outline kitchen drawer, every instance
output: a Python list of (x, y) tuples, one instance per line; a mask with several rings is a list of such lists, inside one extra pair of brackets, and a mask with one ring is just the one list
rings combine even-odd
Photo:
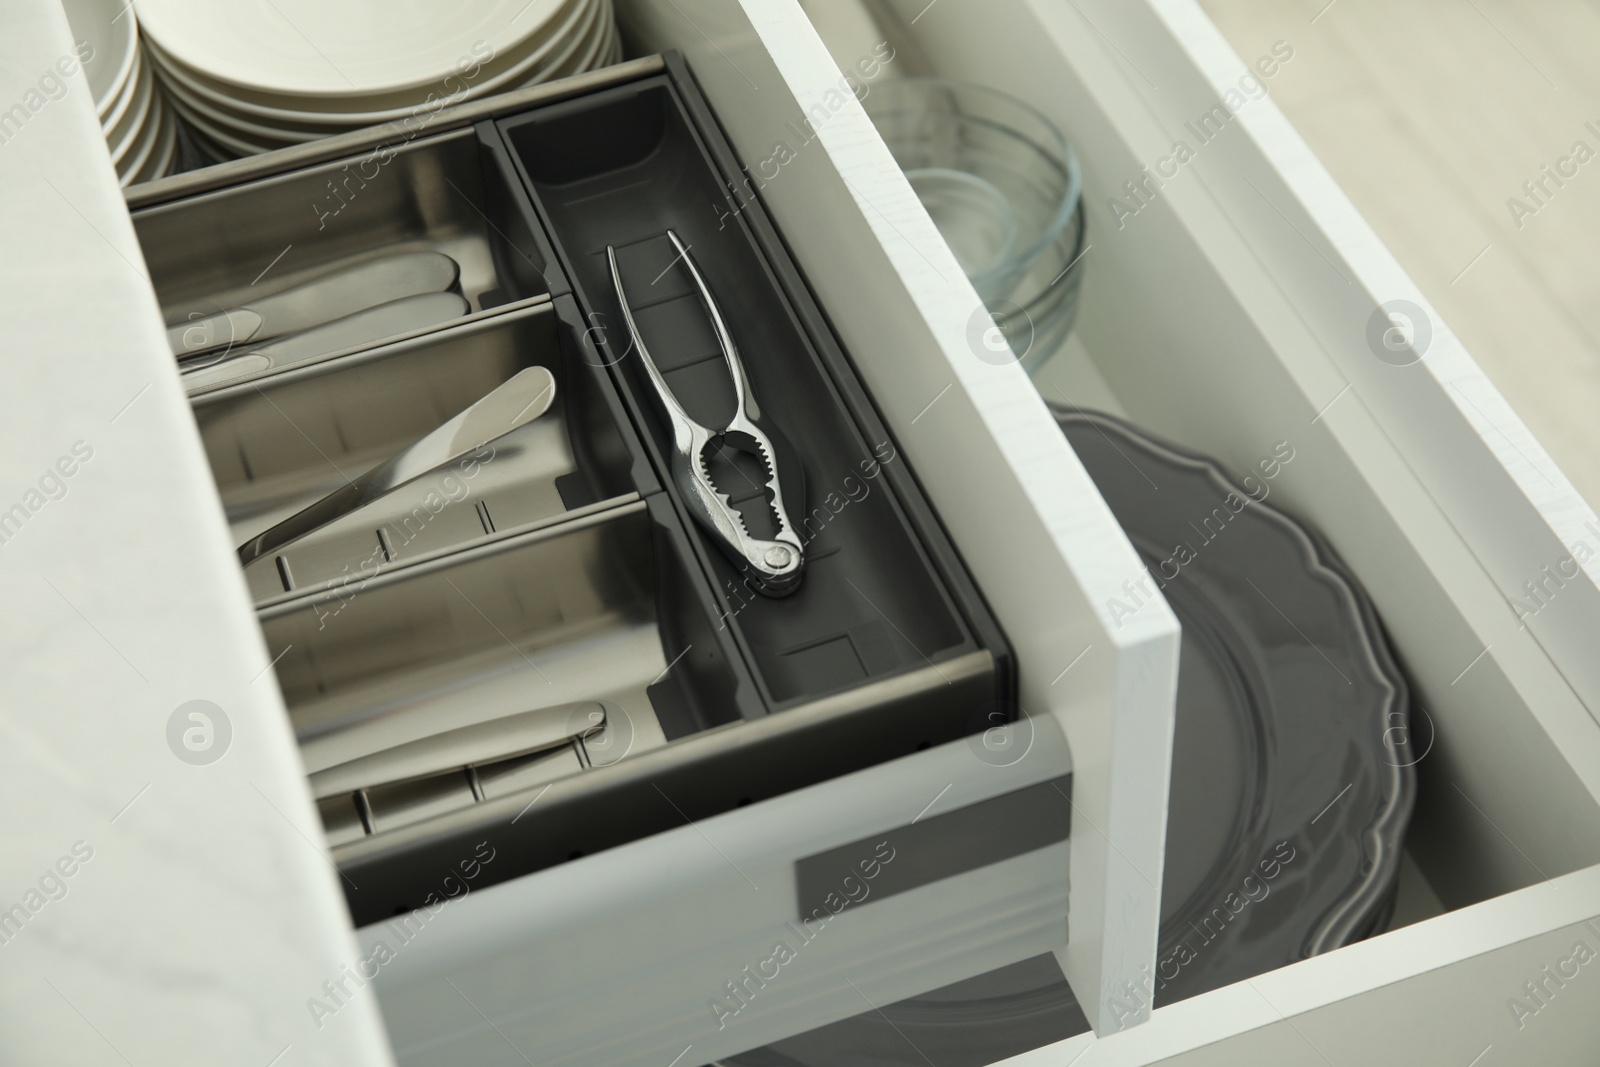
[[(878, 411), (949, 404), (967, 424), (943, 433), (967, 451), (955, 463), (925, 442), (915, 465), (882, 456), (886, 487), (825, 530), (845, 547), (845, 578), (786, 601), (730, 601), (737, 583), (675, 518), (649, 469), (620, 461), (582, 464), (605, 511), (582, 514), (560, 493), (520, 531), (473, 531), (465, 508), (421, 532), (444, 541), (390, 561), (389, 541), (362, 526), (245, 568), (362, 942), (360, 969), (380, 995), (401, 1062), (493, 1062), (509, 1044), (545, 1062), (639, 1062), (730, 1054), (1041, 953), (1056, 952), (1085, 986), (1113, 998), (1154, 949), (1178, 629), (1162, 604), (1115, 630), (1093, 604), (1137, 559), (1059, 434), (1030, 432), (1003, 446), (992, 437), (1006, 394), (972, 397), (937, 347), (920, 347), (867, 398), (845, 386), (874, 355), (839, 351), (811, 294), (822, 280), (772, 271), (776, 300), (730, 281), (764, 274), (742, 242), (773, 252), (786, 246), (693, 96), (662, 125), (691, 74), (672, 56), (444, 113), (334, 219), (339, 241), (324, 247), (303, 218), (282, 235), (306, 246), (278, 286), (393, 242), (472, 252), (472, 314), (445, 329), (327, 356), (256, 381), (220, 381), (193, 391), (195, 412), (235, 537), (245, 537), (325, 490), (326, 470), (386, 451), (526, 362), (562, 369), (561, 418), (607, 406), (570, 399), (610, 372), (631, 418), (608, 408), (622, 438), (647, 445), (658, 471), (667, 446), (604, 329), (615, 314), (597, 258), (614, 232), (632, 243), (662, 226), (653, 194), (631, 193), (620, 225), (591, 214), (604, 195), (629, 194), (630, 168), (662, 166), (665, 190), (687, 189), (722, 211), (665, 216), (700, 252), (746, 345), (758, 392), (796, 405), (786, 433), (824, 473), (877, 439)], [(463, 690), (498, 700), (483, 649), (565, 648), (565, 628), (613, 617), (654, 646), (647, 549), (653, 522), (657, 573), (708, 571), (722, 601), (661, 629), (661, 654), (615, 660), (606, 725), (697, 665), (690, 646), (710, 645), (753, 670), (696, 699), (693, 729), (637, 729), (627, 760), (573, 775), (516, 766), (517, 793), (476, 765), (417, 784), (347, 789), (345, 745), (368, 720), (390, 732)], [(244, 262), (273, 260), (277, 234), (201, 226), (232, 211), (259, 219), (373, 156), (387, 131), (374, 130), (152, 184), (129, 195), (169, 320)], [(850, 584), (918, 656), (886, 657), (856, 686), (830, 691), (826, 669), (784, 673), (772, 656), (788, 615), (809, 610), (817, 626), (851, 613)], [(1006, 626), (1025, 640), (1033, 688), (1011, 697), (1005, 651), (917, 503), (918, 482), (947, 496), (940, 516)], [(574, 121), (617, 133), (607, 152), (577, 152)], [(385, 560), (371, 580), (337, 564), (371, 549)], [(715, 181), (684, 178), (698, 139)], [(915, 605), (902, 592), (928, 572), (945, 578)], [(537, 217), (503, 189), (514, 165)], [(538, 270), (515, 268), (523, 242), (538, 250)], [(610, 569), (595, 538), (622, 552), (628, 566)], [(622, 446), (579, 446), (570, 452), (618, 457)], [(558, 602), (562, 628), (532, 624)], [(925, 545), (903, 539), (896, 522), (920, 528)], [(196, 249), (173, 243), (185, 230), (203, 232)], [(313, 1016), (342, 1008), (333, 992)], [(824, 922), (849, 936), (816, 937)]]
[[(1502, 1001), (1529, 978), (1507, 962), (1501, 995), (1484, 981), (1482, 959), (1523, 960), (1519, 945), (1594, 939), (1577, 924), (1600, 911), (1600, 735), (1591, 646), (1597, 627), (1593, 515), (1260, 91), (1282, 54), (1245, 68), (1193, 3), (895, 2), (886, 34), (899, 59), (1018, 94), (1066, 129), (1083, 163), (1091, 247), (1075, 338), (1037, 381), (1045, 400), (1120, 413), (1156, 433), (1248, 472), (1281, 441), (1296, 450), (1272, 492), (1283, 508), (1314, 523), (1369, 590), (1415, 695), (1410, 729), (1422, 791), (1407, 847), (1447, 911), (1436, 918), (1152, 1013), (1146, 1025), (1095, 1047), (1094, 1062), (1155, 1063), (1206, 1046), (1181, 1062), (1221, 1062), (1233, 1035), (1265, 1027), (1292, 1062), (1317, 1062), (1341, 1049), (1383, 1062), (1472, 1057), (1520, 1042), (1524, 1061), (1575, 1062), (1594, 1024), (1577, 1005), (1544, 1032), (1522, 1034)], [(863, 115), (817, 67), (827, 63), (795, 4), (708, 2), (692, 5), (624, 4), (636, 34), (652, 47), (681, 46), (746, 158), (769, 158), (774, 140), (805, 141), (760, 191), (909, 452), (939, 466), (927, 487), (939, 504), (981, 493), (966, 479), (942, 480), (972, 460), (959, 389), (999, 424), (989, 439), (1008, 445), (1057, 433), (1017, 366), (993, 367), (971, 339), (978, 302)], [(1159, 979), (1151, 956), (1099, 987), (1087, 982), (1079, 949), (1078, 853), (1064, 971), (1102, 1037), (1139, 1022)], [(951, 517), (952, 532), (1011, 631), (1013, 606), (973, 515), (971, 528)], [(1141, 566), (1098, 567), (1089, 608), (1116, 634), (1110, 614)], [(934, 407), (884, 384), (930, 368), (929, 350), (943, 353), (949, 366), (923, 395), (957, 383)], [(1019, 640), (1022, 699), (1053, 690), (1049, 656)], [(1058, 707), (1075, 759), (1075, 802), (1091, 797), (1093, 749), (1074, 734), (1073, 712)], [(1095, 1040), (1088, 1034), (1041, 1053), (1036, 1062), (1068, 1062)], [(1449, 1002), (1450, 992), (1478, 982), (1477, 1006)], [(1384, 344), (1386, 331), (1410, 324), (1405, 345)], [(1389, 987), (1410, 1012), (1394, 1012), (1377, 988)], [(1199, 147), (1174, 169), (1174, 141)], [(1171, 692), (1138, 693), (1145, 714)]]
[[(432, 475), (246, 565), (244, 570), (363, 948), (354, 968), (378, 991), (401, 1062), (494, 1062), (508, 1042), (547, 1063), (652, 1063), (671, 1054), (724, 1055), (849, 1016), (865, 997), (909, 995), (1064, 944), (1074, 787), (1066, 737), (1052, 719), (1028, 719), (1013, 697), (1010, 647), (965, 573), (804, 283), (760, 207), (723, 194), (737, 168), (680, 59), (667, 55), (445, 113), (354, 193), (327, 247), (301, 218), (278, 235), (269, 222), (326, 181), (385, 154), (382, 129), (155, 183), (129, 195), (170, 324), (231, 302), (241, 261), (282, 259), (281, 288), (385, 249), (467, 250), (460, 283), (470, 311), (431, 328), (190, 387), (194, 413), (234, 540), (248, 541), (517, 373), (550, 373), (558, 387), (549, 413), (474, 454), (476, 472)], [(620, 339), (603, 254), (613, 241), (630, 289), (654, 286), (636, 317), (676, 314), (676, 331), (650, 339), (667, 375), (693, 376), (707, 361), (663, 226), (688, 239), (744, 355), (746, 371), (805, 496), (806, 580), (782, 599), (753, 596), (683, 511), (665, 475), (669, 446)], [(530, 731), (524, 706), (578, 728), (571, 745), (542, 756), (480, 754), (484, 729), (513, 719)], [(449, 761), (417, 747), (448, 725)], [(332, 990), (312, 1003), (314, 1022), (345, 1004)], [(597, 128), (617, 137), (604, 153), (581, 149)], [(703, 197), (727, 196), (724, 219), (702, 213)], [(427, 489), (441, 501), (431, 517), (416, 507)], [(234, 229), (206, 224), (232, 214), (251, 221)]]

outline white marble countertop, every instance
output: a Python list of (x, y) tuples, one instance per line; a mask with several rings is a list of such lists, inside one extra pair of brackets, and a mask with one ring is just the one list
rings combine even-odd
[[(8, 818), (0, 858), (0, 1061), (9, 1064), (196, 1064), (247, 1067), (392, 1063), (374, 995), (345, 970), (357, 960), (354, 937), (285, 713), (164, 332), (163, 323), (57, 0), (25, 0), (8, 6), (0, 46), (0, 592), (0, 792)], [(169, 722), (179, 707), (197, 699), (221, 709), (208, 747), (181, 760), (188, 708), (170, 745)], [(338, 1010), (312, 1014), (313, 997)]]

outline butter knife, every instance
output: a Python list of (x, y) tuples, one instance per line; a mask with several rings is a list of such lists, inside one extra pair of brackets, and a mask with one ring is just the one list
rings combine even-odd
[(522, 370), (451, 419), (388, 460), (241, 545), (238, 551), (242, 566), (273, 552), (370, 502), (449, 463), (545, 414), (555, 399), (555, 379), (547, 368), (535, 366)]
[(391, 337), (435, 326), (467, 314), (471, 309), (467, 301), (457, 294), (445, 292), (412, 296), (371, 307), (317, 327), (245, 349), (219, 350), (209, 354), (180, 359), (180, 371), (186, 391), (191, 394), (220, 384), (272, 370), (278, 370), (331, 353), (369, 345)]
[(175, 355), (182, 357), (246, 342), (264, 340), (309, 329), (377, 305), (420, 294), (445, 292), (459, 285), (459, 265), (453, 258), (434, 251), (389, 254), (338, 270), (219, 313), (175, 323), (168, 328), (169, 343)]
[(440, 733), (361, 756), (309, 775), (314, 795), (321, 798), (365, 788), (435, 775), (466, 766), (499, 761), (550, 749), (596, 734), (607, 725), (604, 706), (597, 701), (584, 701), (520, 713)]

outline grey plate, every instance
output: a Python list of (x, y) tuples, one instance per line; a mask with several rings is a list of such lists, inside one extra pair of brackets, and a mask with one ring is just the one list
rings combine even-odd
[[(1213, 461), (1158, 440), (1117, 418), (1051, 406), (1063, 431), (1150, 571), (1145, 588), (1162, 592), (1183, 626), (1163, 893), (1163, 920), (1157, 966), (1147, 989), (1129, 991), (1128, 1007), (1153, 994), (1155, 1005), (1171, 1003), (1364, 938), (1386, 924), (1415, 793), (1414, 758), (1408, 742), (1408, 688), (1389, 651), (1370, 600), (1322, 539), (1266, 501), (1276, 483), (1259, 472), (1238, 484)], [(975, 1067), (1088, 1029), (1052, 957), (1045, 955), (724, 1061), (754, 1067), (927, 1067)], [(1135, 587), (1112, 613), (1137, 613), (1151, 598)]]
[(1063, 431), (1149, 569), (1148, 587), (1159, 587), (1183, 626), (1160, 947), (1154, 985), (1156, 1004), (1180, 999), (1361, 939), (1386, 920), (1416, 791), (1407, 733), (1408, 688), (1390, 653), (1369, 598), (1323, 540), (1268, 502), (1275, 480), (1293, 467), (1287, 444), (1240, 484), (1210, 460), (1163, 442), (1112, 416), (1052, 408)]

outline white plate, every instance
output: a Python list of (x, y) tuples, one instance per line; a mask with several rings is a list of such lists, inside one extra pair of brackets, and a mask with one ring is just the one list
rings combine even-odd
[(162, 131), (158, 139), (154, 150), (145, 165), (127, 184), (134, 184), (153, 180), (171, 173), (176, 161), (178, 150), (178, 129), (179, 125), (176, 115), (168, 108), (163, 108), (161, 116)]
[(611, 31), (611, 47), (605, 59), (605, 65), (614, 65), (623, 61), (623, 47), (620, 32), (613, 23)]
[(170, 109), (152, 92), (149, 114), (127, 152), (120, 159), (114, 159), (114, 164), (122, 184), (126, 186), (132, 179), (149, 162), (161, 139), (166, 127), (171, 125)]
[[(198, 152), (206, 161), (207, 165), (224, 162), (237, 158), (236, 154), (223, 149), (216, 145), (200, 131), (183, 119), (188, 138)], [(181, 120), (182, 114), (175, 112)]]
[[(450, 75), (406, 93), (393, 94), (385, 101), (352, 98), (341, 101), (303, 96), (259, 93), (211, 78), (183, 64), (181, 60), (152, 44), (161, 71), (228, 114), (241, 114), (264, 126), (279, 126), (308, 133), (325, 133), (330, 128), (358, 128), (408, 117), (426, 97), (424, 90), (435, 85), (450, 85)], [(538, 33), (520, 42), (520, 54), (496, 53), (491, 74), (477, 73), (468, 87), (452, 97), (456, 103), (517, 85), (549, 63), (550, 54), (565, 45), (566, 39), (580, 29), (595, 0), (562, 0), (566, 7)]]
[[(202, 77), (147, 37), (147, 49), (166, 85), (175, 85), (191, 109), (201, 110), (217, 125), (228, 126), (250, 138), (273, 138), (288, 142), (308, 141), (319, 136), (407, 118), (422, 101), (414, 98), (403, 106), (379, 110), (327, 110), (266, 104), (233, 87)], [(477, 80), (453, 100), (462, 102), (523, 83), (538, 72), (580, 27), (587, 29), (584, 15), (592, 19), (598, 5), (590, 0), (562, 0), (570, 4), (561, 21), (546, 25), (546, 33), (525, 42), (532, 50), (494, 77)]]
[(136, 112), (133, 106), (136, 100), (139, 85), (145, 65), (140, 51), (136, 50), (133, 67), (129, 79), (118, 93), (110, 110), (102, 117), (102, 128), (109, 143), (120, 140), (135, 118)]
[(224, 159), (259, 154), (285, 146), (281, 143), (258, 140), (223, 127), (190, 108), (185, 101), (174, 96), (170, 100), (170, 105), (189, 127), (210, 142), (211, 146), (222, 151)]
[(200, 94), (187, 82), (175, 76), (165, 67), (157, 67), (166, 96), (180, 107), (186, 121), (263, 143), (300, 143), (341, 131), (340, 127), (323, 126), (315, 132), (293, 130), (263, 124), (229, 113), (214, 101)]
[(588, 16), (583, 27), (569, 40), (563, 42), (562, 47), (548, 56), (546, 64), (528, 72), (526, 78), (516, 86), (535, 84), (576, 73), (590, 68), (600, 58), (597, 46), (603, 38), (608, 22), (614, 23), (601, 3), (588, 4)]
[(100, 116), (103, 120), (115, 105), (117, 96), (130, 80), (137, 49), (137, 36), (134, 15), (121, 0), (62, 0), (74, 41), (84, 41), (93, 49), (91, 58), (83, 64), (86, 79)]
[(120, 165), (121, 161), (132, 151), (151, 123), (155, 94), (154, 80), (148, 64), (141, 64), (138, 77), (119, 136), (113, 142), (108, 136), (108, 147), (114, 163)]
[(144, 31), (178, 62), (220, 83), (291, 98), (322, 98), (334, 104), (425, 88), (452, 72), (458, 62), (481, 54), (485, 44), (498, 56), (518, 53), (521, 42), (535, 34), (562, 9), (565, 0), (461, 0), (442, 5), (434, 0), (138, 0), (139, 19)]

